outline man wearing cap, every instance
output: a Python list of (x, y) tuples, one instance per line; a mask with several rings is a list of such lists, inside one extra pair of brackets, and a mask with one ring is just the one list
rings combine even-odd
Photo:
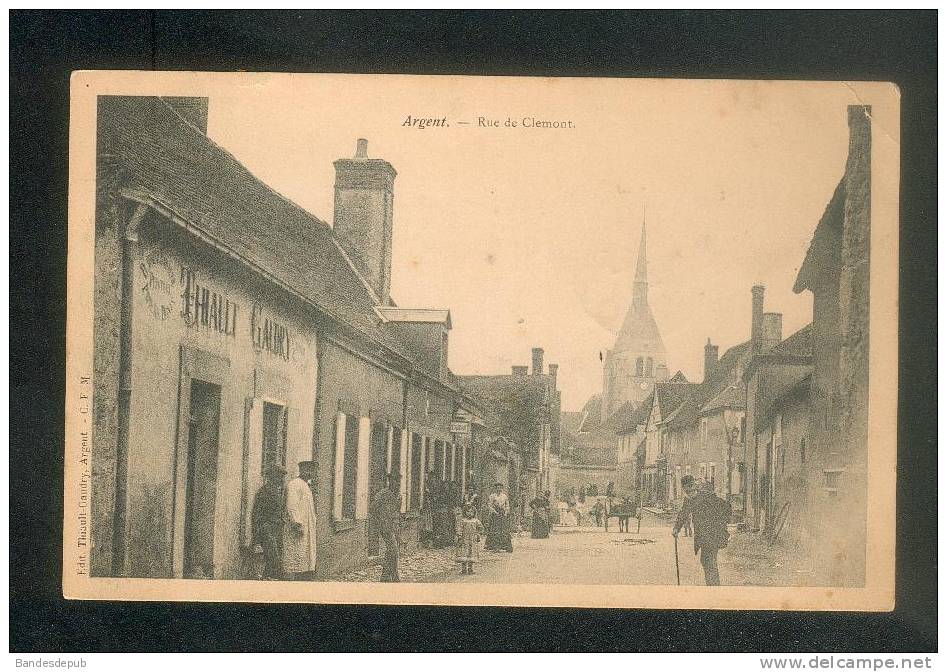
[(283, 552), (284, 570), (294, 580), (311, 580), (315, 579), (316, 557), (316, 522), (312, 492), (308, 483), (315, 475), (314, 462), (304, 461), (298, 464), (299, 475), (287, 483), (285, 506), (286, 523), (283, 538)]
[(699, 485), (690, 477), (685, 476), (682, 480), (682, 484), (687, 494), (672, 532), (676, 538), (688, 517), (692, 518), (695, 554), (700, 553), (700, 561), (704, 571), (706, 585), (720, 585), (720, 580), (717, 559), (718, 550), (728, 545), (729, 535), (727, 527), (732, 511), (729, 503), (716, 496), (712, 484), (704, 482)]
[(274, 464), (267, 467), (264, 476), (264, 483), (255, 495), (251, 515), (251, 543), (254, 554), (262, 554), (263, 562), (262, 571), (257, 570), (258, 578), (271, 580), (283, 578), (284, 491), (286, 471), (281, 465)]

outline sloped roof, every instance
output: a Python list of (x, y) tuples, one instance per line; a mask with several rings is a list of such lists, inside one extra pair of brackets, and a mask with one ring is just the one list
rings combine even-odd
[(698, 385), (690, 383), (668, 382), (655, 384), (655, 392), (661, 411), (662, 417), (667, 417), (683, 403), (693, 392), (693, 388)]
[(680, 370), (667, 382), (674, 383), (689, 383), (685, 375)]
[(412, 359), (407, 345), (383, 327), (375, 310), (375, 298), (342, 254), (329, 225), (282, 196), (253, 175), (236, 158), (182, 118), (165, 102), (157, 97), (107, 96), (99, 98), (99, 152), (120, 162), (126, 188), (172, 213), (190, 228), (264, 272), (341, 323), (350, 326), (408, 360)]
[(648, 304), (633, 302), (625, 316), (613, 349), (616, 352), (656, 352), (663, 353), (665, 349), (656, 321)]
[(812, 324), (810, 323), (779, 343), (769, 354), (804, 357), (812, 357)]
[(817, 276), (838, 267), (837, 261), (844, 215), (844, 205), (846, 193), (844, 177), (837, 186), (816, 228), (793, 287), (794, 293), (800, 293), (807, 289), (811, 289)]
[(578, 431), (581, 433), (594, 431), (600, 427), (601, 423), (601, 416), (602, 398), (601, 394), (594, 394), (586, 403), (582, 410), (583, 418)]
[(719, 389), (700, 409), (700, 413), (705, 413), (723, 408), (741, 409), (745, 409), (746, 403), (745, 386), (738, 384), (732, 384)]
[(614, 426), (616, 434), (625, 434), (634, 432), (638, 426), (645, 425), (652, 409), (654, 396), (652, 393), (636, 407), (632, 405), (627, 410), (623, 410), (630, 402), (622, 406), (615, 414)]

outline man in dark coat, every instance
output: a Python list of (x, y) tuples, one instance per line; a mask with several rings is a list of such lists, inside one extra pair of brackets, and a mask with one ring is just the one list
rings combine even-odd
[(385, 545), (385, 554), (381, 582), (399, 582), (400, 578), (398, 569), (399, 555), (400, 509), (400, 497), (391, 484), (400, 482), (400, 475), (394, 473), (386, 476), (385, 487), (377, 493), (370, 504), (370, 515), (374, 522), (374, 526)]
[(262, 550), (264, 563), (261, 579), (283, 579), (283, 531), (285, 510), (284, 497), (284, 486), (286, 471), (282, 466), (275, 464), (268, 467), (264, 476), (264, 483), (255, 495), (251, 515), (251, 543), (255, 549), (258, 545)]
[(672, 532), (675, 538), (689, 517), (692, 521), (694, 536), (694, 546), (695, 554), (700, 553), (700, 561), (704, 571), (706, 585), (720, 585), (720, 580), (717, 559), (718, 550), (727, 545), (729, 538), (727, 527), (731, 514), (731, 505), (715, 495), (712, 484), (702, 482), (699, 487), (693, 480), (684, 478), (682, 484), (687, 494)]

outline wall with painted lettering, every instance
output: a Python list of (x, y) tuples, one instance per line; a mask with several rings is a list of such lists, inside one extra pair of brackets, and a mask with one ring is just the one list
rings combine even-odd
[[(184, 238), (182, 232), (158, 226), (141, 231), (135, 271), (134, 294), (131, 420), (128, 467), (128, 572), (136, 576), (176, 576), (212, 573), (215, 578), (241, 578), (249, 539), (248, 510), (261, 480), (264, 459), (284, 461), (292, 477), (298, 461), (311, 459), (317, 372), (317, 335), (301, 305), (264, 283), (231, 260)], [(206, 445), (216, 442), (216, 465), (199, 456), (213, 453)], [(207, 570), (194, 568), (201, 553), (212, 566)], [(214, 408), (219, 407), (216, 438), (212, 432)]]

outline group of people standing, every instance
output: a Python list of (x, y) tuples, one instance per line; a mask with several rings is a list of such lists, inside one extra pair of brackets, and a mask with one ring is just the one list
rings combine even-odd
[(287, 579), (298, 580), (311, 580), (315, 578), (316, 560), (316, 520), (311, 483), (315, 476), (315, 464), (311, 460), (298, 463), (298, 476), (288, 481), (286, 469), (279, 465), (271, 465), (266, 468), (263, 484), (255, 496), (251, 513), (252, 574), (256, 579), (277, 580)]

